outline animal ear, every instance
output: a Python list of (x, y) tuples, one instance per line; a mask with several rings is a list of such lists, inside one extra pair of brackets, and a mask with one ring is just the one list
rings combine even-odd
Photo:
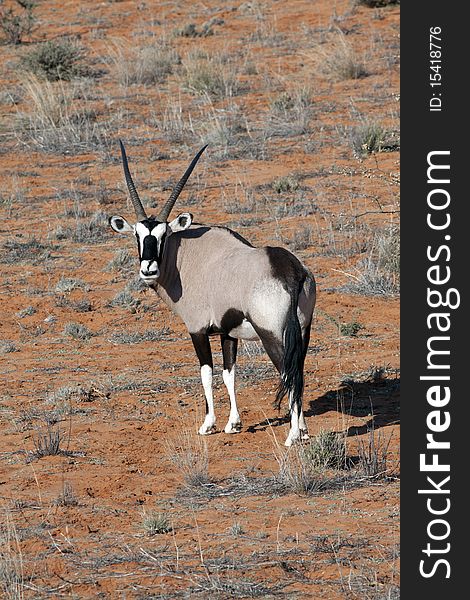
[(113, 216), (109, 218), (109, 223), (112, 229), (118, 233), (130, 233), (134, 231), (134, 229), (127, 221), (127, 220), (120, 216)]
[(182, 213), (168, 224), (172, 232), (176, 232), (185, 230), (191, 226), (193, 217), (191, 213)]

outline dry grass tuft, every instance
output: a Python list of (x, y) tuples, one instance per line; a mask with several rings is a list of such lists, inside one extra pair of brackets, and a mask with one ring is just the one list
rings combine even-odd
[(389, 453), (388, 451), (391, 440), (391, 434), (387, 439), (381, 429), (376, 433), (374, 427), (369, 429), (366, 441), (359, 439), (357, 445), (359, 461), (359, 467), (366, 477), (377, 479), (386, 477), (389, 472)]
[(350, 79), (358, 79), (368, 75), (364, 59), (358, 55), (346, 38), (343, 33), (339, 32), (333, 42), (330, 50), (318, 50), (320, 61), (320, 70), (325, 76), (333, 80), (338, 81)]
[(217, 55), (213, 56), (202, 52), (194, 52), (188, 54), (182, 61), (183, 72), (182, 79), (182, 85), (195, 95), (207, 96), (211, 99), (220, 99), (234, 96), (239, 90), (240, 86), (238, 70), (234, 63), (226, 57)]
[(393, 225), (385, 230), (381, 231), (375, 235), (367, 258), (361, 261), (353, 274), (349, 274), (350, 281), (342, 288), (345, 292), (370, 296), (393, 296), (399, 294), (400, 284), (400, 231), (397, 226)]
[(211, 481), (208, 470), (209, 466), (209, 461), (207, 444), (203, 437), (198, 435), (191, 430), (184, 430), (171, 441), (166, 443), (166, 454), (168, 458), (182, 474), (185, 485), (190, 488), (197, 488), (201, 486), (209, 484)]
[(17, 134), (21, 142), (27, 146), (32, 146), (41, 151), (66, 154), (80, 153), (91, 150), (103, 150), (107, 145), (108, 134), (105, 128), (97, 123), (95, 113), (77, 104), (75, 100), (76, 90), (73, 84), (67, 86), (61, 81), (57, 82), (43, 81), (32, 75), (24, 78), (23, 85), (26, 103), (29, 107), (29, 113), (18, 113), (17, 126)]
[(136, 84), (151, 85), (164, 82), (173, 71), (175, 66), (180, 63), (180, 58), (178, 54), (165, 39), (160, 39), (148, 44), (139, 46), (123, 41), (116, 42), (110, 47), (109, 54), (112, 63), (119, 83), (125, 87)]
[(142, 528), (147, 535), (152, 536), (159, 534), (167, 533), (172, 531), (172, 527), (169, 518), (165, 514), (154, 511), (147, 512), (143, 512), (142, 517), (142, 522), (141, 524)]
[(21, 600), (25, 597), (23, 591), (24, 585), (23, 558), (15, 525), (8, 510), (3, 509), (3, 523), (0, 529), (0, 591), (3, 592), (2, 597), (8, 600)]
[(331, 432), (322, 432), (318, 438), (314, 438), (308, 445), (295, 445), (287, 449), (277, 446), (275, 450), (275, 455), (279, 468), (277, 478), (287, 493), (294, 493), (301, 496), (306, 495), (314, 495), (329, 489), (333, 489), (345, 484), (347, 479), (351, 479), (351, 474), (346, 474), (340, 471), (346, 461), (344, 436)]

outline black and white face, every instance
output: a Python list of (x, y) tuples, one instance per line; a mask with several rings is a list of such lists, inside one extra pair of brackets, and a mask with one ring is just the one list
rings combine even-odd
[(110, 224), (113, 230), (119, 233), (134, 233), (137, 241), (140, 263), (140, 269), (139, 274), (141, 279), (148, 284), (155, 282), (159, 277), (163, 254), (167, 237), (173, 233), (189, 228), (192, 222), (192, 215), (189, 213), (182, 213), (175, 219), (169, 223), (157, 221), (156, 219), (150, 218), (138, 222), (134, 225), (130, 225), (127, 220), (120, 216), (114, 216), (109, 219)]

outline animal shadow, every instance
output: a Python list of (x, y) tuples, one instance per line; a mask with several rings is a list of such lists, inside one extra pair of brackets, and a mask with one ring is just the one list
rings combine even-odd
[(385, 426), (400, 423), (399, 401), (400, 397), (400, 380), (396, 371), (385, 368), (371, 368), (368, 372), (360, 374), (357, 378), (345, 378), (337, 389), (327, 391), (321, 396), (311, 401), (305, 412), (306, 416), (317, 416), (335, 410), (344, 414), (347, 420), (347, 416), (356, 417), (371, 417), (361, 426), (350, 426), (347, 430), (347, 436), (363, 435), (372, 429), (376, 430)]
[[(330, 390), (319, 397), (311, 400), (308, 406), (304, 405), (304, 412), (307, 417), (318, 416), (335, 410), (343, 414), (347, 417), (370, 417), (367, 422), (360, 426), (352, 426), (347, 428), (347, 436), (353, 436), (365, 434), (372, 429), (376, 430), (382, 427), (400, 422), (399, 402), (400, 398), (400, 380), (396, 371), (388, 368), (381, 368), (372, 367), (369, 371), (360, 374), (355, 378), (345, 378), (337, 389)], [(252, 433), (272, 427), (277, 427), (290, 422), (290, 417), (287, 411), (274, 417), (266, 419), (247, 428), (248, 432)]]

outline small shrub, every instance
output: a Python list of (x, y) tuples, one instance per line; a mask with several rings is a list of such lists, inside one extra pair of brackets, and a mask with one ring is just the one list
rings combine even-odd
[(214, 32), (208, 23), (204, 23), (200, 30), (198, 29), (194, 23), (189, 23), (181, 28), (176, 30), (175, 33), (176, 36), (193, 38), (198, 37), (205, 37), (213, 35)]
[(124, 289), (130, 292), (140, 292), (145, 291), (149, 288), (148, 287), (142, 280), (139, 275), (135, 275), (134, 277), (129, 280)]
[(195, 38), (196, 37), (205, 37), (212, 36), (214, 33), (213, 27), (217, 25), (223, 25), (224, 23), (223, 19), (217, 17), (213, 17), (208, 21), (203, 23), (199, 30), (194, 23), (189, 23), (185, 25), (179, 29), (175, 30), (174, 34), (175, 36)]
[(5, 207), (9, 218), (11, 216), (14, 209), (27, 203), (27, 192), (16, 176), (13, 176), (10, 181), (9, 184), (5, 182), (4, 186), (0, 195), (0, 207)]
[(13, 353), (18, 351), (18, 349), (15, 343), (9, 340), (1, 340), (0, 343), (0, 354), (2, 354)]
[[(194, 135), (194, 131), (191, 116), (183, 113), (181, 98), (177, 99), (173, 98), (167, 102), (166, 106), (161, 115), (155, 115), (154, 119), (155, 125), (159, 130), (165, 139), (174, 143), (183, 143), (188, 140), (189, 136)], [(151, 156), (152, 160), (162, 160), (170, 158), (159, 150), (154, 148)]]
[(397, 152), (400, 148), (400, 137), (397, 131), (387, 129), (378, 123), (373, 121), (363, 120), (360, 124), (350, 128), (347, 134), (348, 138), (353, 150), (354, 156), (360, 158), (376, 152)]
[(59, 429), (54, 429), (48, 425), (46, 432), (41, 432), (35, 435), (33, 439), (35, 450), (29, 453), (29, 460), (38, 459), (48, 456), (81, 456), (85, 453), (72, 451), (62, 448), (61, 446), (63, 439), (62, 435)]
[[(266, 21), (263, 19), (257, 19), (256, 29), (247, 37), (248, 41), (252, 43), (258, 43), (262, 46), (267, 47), (279, 47), (286, 43), (286, 38), (285, 34), (279, 31), (275, 20), (270, 21)], [(240, 6), (243, 6), (251, 3), (245, 3)]]
[(193, 23), (189, 23), (174, 31), (175, 36), (184, 37), (199, 37), (200, 35), (200, 31), (198, 31), (196, 25)]
[(228, 533), (232, 536), (235, 537), (245, 534), (245, 530), (241, 524), (237, 522), (236, 522), (232, 524), (232, 526), (228, 529)]
[(354, 474), (343, 470), (347, 467), (346, 450), (346, 443), (344, 434), (330, 431), (321, 431), (305, 445), (296, 444), (287, 450), (278, 447), (275, 454), (279, 467), (277, 478), (278, 482), (282, 484), (287, 492), (293, 492), (299, 495), (316, 494), (328, 489), (333, 489), (354, 481)]
[(300, 495), (306, 495), (320, 491), (322, 487), (322, 480), (318, 470), (313, 465), (311, 461), (307, 460), (303, 449), (298, 446), (293, 446), (288, 450), (284, 450), (280, 449), (276, 454), (276, 459), (279, 466), (279, 471), (277, 478), (287, 491)]
[(310, 463), (314, 469), (340, 469), (344, 467), (346, 462), (346, 449), (345, 436), (341, 433), (321, 430), (318, 434), (310, 440), (309, 444), (305, 446), (302, 452), (304, 460)]
[(17, 45), (21, 44), (25, 36), (30, 36), (35, 26), (36, 19), (33, 13), (36, 6), (36, 2), (29, 0), (15, 0), (15, 10), (11, 7), (7, 8), (0, 7), (0, 29), (2, 30), (5, 41), (9, 44)]
[(71, 278), (62, 277), (57, 283), (55, 287), (55, 293), (67, 294), (77, 289), (88, 290), (89, 288), (87, 284), (83, 280)]
[(115, 271), (128, 272), (129, 270), (134, 268), (135, 263), (135, 259), (133, 255), (126, 249), (118, 249), (114, 254), (113, 258), (109, 262), (105, 268), (105, 271)]
[(275, 180), (271, 185), (272, 189), (279, 194), (283, 193), (296, 191), (299, 187), (299, 181), (296, 177), (292, 175), (281, 177)]
[(50, 257), (50, 253), (53, 248), (51, 245), (40, 242), (34, 236), (24, 241), (19, 241), (15, 240), (7, 241), (3, 246), (4, 251), (0, 253), (0, 262), (11, 264), (12, 263), (30, 262), (33, 264), (41, 263)]
[(154, 536), (152, 535), (167, 533), (172, 531), (172, 527), (169, 518), (164, 514), (153, 511), (149, 513), (143, 513), (142, 518), (142, 527), (144, 531), (147, 535)]
[(121, 344), (136, 344), (144, 342), (153, 342), (157, 341), (168, 340), (171, 332), (169, 328), (165, 327), (160, 329), (149, 329), (143, 332), (117, 332), (113, 334), (110, 340), (112, 343)]
[(29, 306), (17, 312), (16, 316), (21, 319), (27, 317), (27, 316), (31, 316), (36, 313), (36, 309), (32, 306)]
[(73, 322), (69, 322), (64, 327), (64, 335), (72, 338), (76, 340), (83, 341), (90, 339), (94, 335), (92, 331), (85, 326), (81, 324)]
[[(111, 301), (109, 305), (113, 307), (119, 307), (129, 309), (134, 312), (137, 307), (140, 303), (140, 300), (134, 298), (132, 294), (126, 290), (117, 293)], [(119, 333), (112, 337), (116, 342), (116, 336), (118, 340), (119, 339), (124, 339), (119, 337)], [(138, 343), (136, 342), (121, 342), (119, 343)]]
[(93, 305), (91, 301), (86, 298), (82, 298), (77, 300), (73, 300), (63, 295), (56, 299), (56, 306), (69, 309), (79, 313), (89, 312), (93, 310)]
[(356, 321), (346, 323), (340, 323), (339, 326), (340, 335), (347, 337), (356, 337), (359, 332), (364, 329), (364, 325)]
[(278, 95), (271, 101), (270, 106), (271, 112), (283, 115), (292, 111), (311, 108), (312, 100), (311, 98), (312, 94), (310, 88), (301, 86), (288, 91), (285, 91)]
[(23, 57), (22, 62), (23, 67), (37, 76), (41, 78), (45, 78), (50, 81), (67, 80), (90, 73), (85, 68), (82, 63), (84, 55), (84, 49), (69, 40), (50, 40), (39, 45)]
[(62, 440), (60, 429), (53, 429), (48, 427), (46, 433), (37, 434), (34, 438), (34, 443), (35, 449), (33, 452), (33, 456), (38, 459), (47, 456), (53, 456), (62, 454), (63, 450), (60, 448)]
[(85, 387), (79, 386), (63, 386), (52, 392), (50, 392), (46, 398), (46, 403), (53, 404), (59, 414), (70, 414), (72, 411), (72, 402), (91, 402), (102, 399), (105, 400), (109, 398), (110, 393), (106, 386), (98, 386), (94, 384), (91, 384)]
[(377, 152), (381, 152), (383, 150), (387, 133), (385, 129), (375, 122), (366, 122), (352, 128), (350, 134), (350, 141), (355, 156), (360, 157)]

